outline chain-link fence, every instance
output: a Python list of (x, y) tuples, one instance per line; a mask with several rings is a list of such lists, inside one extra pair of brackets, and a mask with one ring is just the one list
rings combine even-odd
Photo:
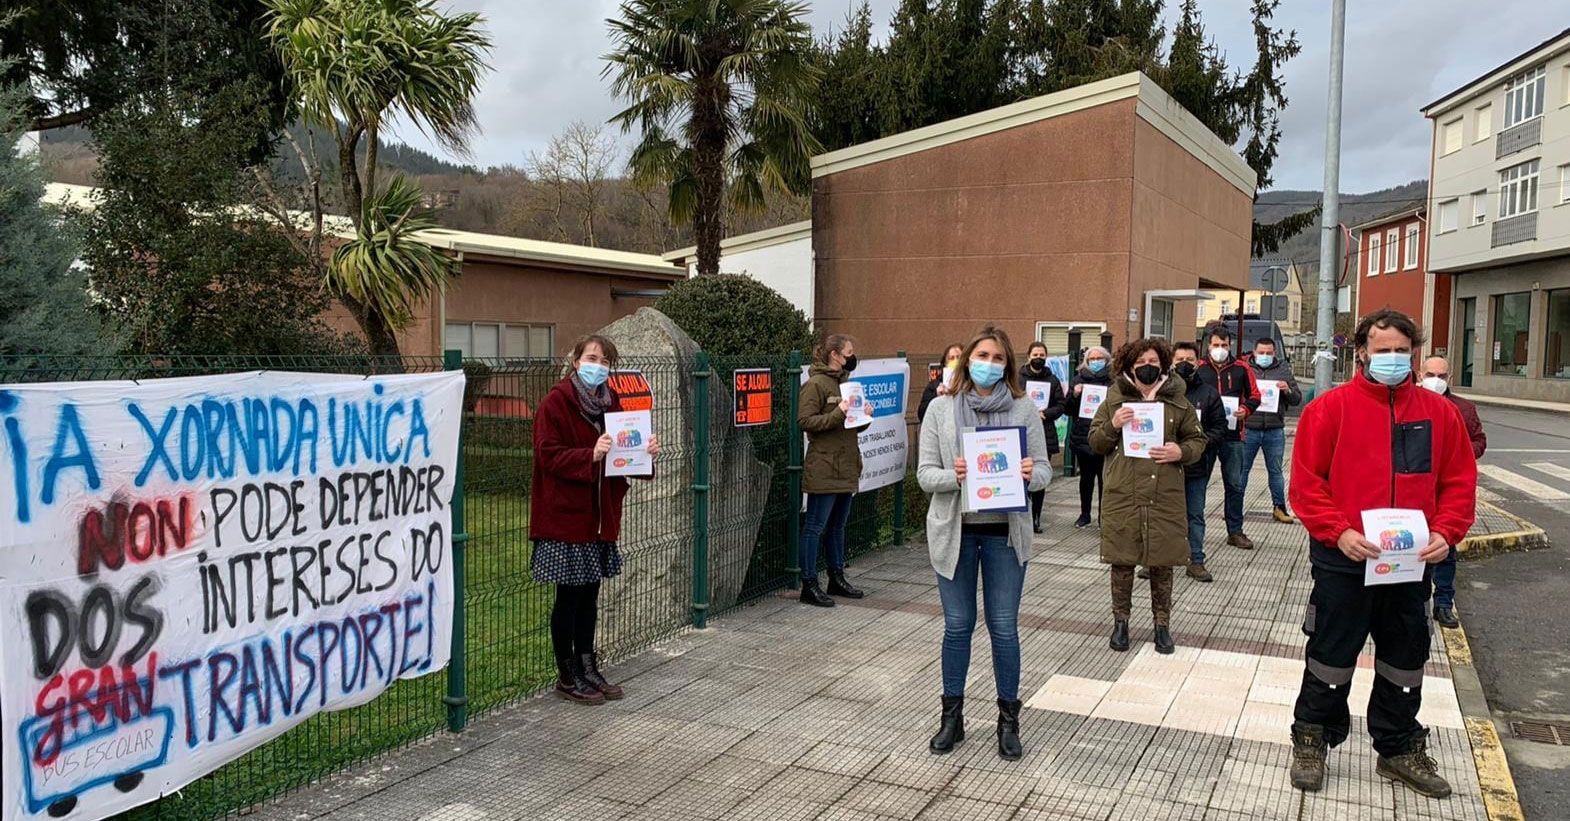
[[(676, 357), (623, 359), (614, 378), (622, 388), (646, 385), (662, 450), (653, 479), (634, 481), (625, 504), (620, 545), (625, 561), (623, 574), (606, 582), (601, 593), (599, 645), (605, 658), (624, 658), (714, 613), (791, 585), (797, 577), (802, 437), (794, 415), (802, 360), (796, 355), (735, 357), (710, 362), (702, 353), (694, 360)], [(448, 669), (421, 678), (398, 681), (380, 697), (361, 707), (319, 715), (162, 801), (124, 814), (133, 819), (205, 818), (234, 813), (349, 765), (464, 722), (464, 700), (469, 714), (481, 714), (547, 687), (557, 675), (548, 630), (554, 589), (532, 580), (528, 534), (534, 408), (566, 372), (562, 361), (468, 361), (461, 454), (463, 481), (454, 491), (468, 539), (453, 563), (462, 570), (463, 648)], [(0, 383), (166, 378), (261, 369), (358, 374), (430, 372), (457, 365), (434, 357), (132, 357), (0, 357)], [(913, 479), (917, 434), (914, 411), (926, 378), (924, 361), (913, 364), (908, 406), (909, 458), (905, 482), (857, 496), (847, 534), (847, 550), (852, 557), (901, 540), (920, 527), (926, 504)], [(772, 378), (772, 408), (766, 425), (736, 426), (733, 384), (737, 370), (764, 371)]]

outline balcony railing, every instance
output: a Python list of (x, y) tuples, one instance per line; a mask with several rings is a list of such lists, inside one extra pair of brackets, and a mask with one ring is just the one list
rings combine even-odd
[(1537, 239), (1537, 230), (1538, 212), (1533, 212), (1526, 214), (1499, 220), (1493, 224), (1492, 233), (1492, 247), (1498, 247)]
[(1535, 118), (1499, 132), (1496, 139), (1496, 160), (1541, 143), (1542, 116)]

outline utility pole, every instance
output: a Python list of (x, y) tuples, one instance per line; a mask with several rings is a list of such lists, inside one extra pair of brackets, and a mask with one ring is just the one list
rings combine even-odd
[(1316, 327), (1315, 395), (1322, 395), (1331, 385), (1334, 357), (1330, 352), (1337, 311), (1337, 282), (1341, 267), (1336, 255), (1339, 233), (1339, 177), (1342, 107), (1345, 14), (1346, 0), (1332, 0), (1329, 84), (1327, 102), (1326, 139), (1320, 257), (1319, 303)]

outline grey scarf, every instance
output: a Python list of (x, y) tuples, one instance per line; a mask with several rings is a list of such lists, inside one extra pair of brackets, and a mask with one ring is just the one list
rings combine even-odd
[(581, 413), (598, 427), (603, 426), (603, 415), (614, 406), (616, 400), (608, 385), (604, 383), (595, 388), (590, 388), (581, 380), (576, 371), (572, 371), (569, 376), (579, 402)]
[(983, 396), (973, 390), (955, 397), (954, 406), (956, 441), (956, 453), (964, 453), (963, 432), (982, 426), (1007, 426), (1010, 420), (1010, 411), (1014, 402), (1014, 396), (1006, 384), (1001, 381), (995, 384), (991, 395)]

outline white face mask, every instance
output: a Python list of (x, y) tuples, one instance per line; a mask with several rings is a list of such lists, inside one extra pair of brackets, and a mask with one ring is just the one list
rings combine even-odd
[(1219, 364), (1225, 362), (1229, 356), (1229, 349), (1224, 347), (1211, 348), (1209, 352), (1210, 358), (1215, 362)]
[(1444, 394), (1448, 389), (1448, 383), (1444, 378), (1435, 376), (1436, 377), (1427, 377), (1421, 380), (1421, 385), (1425, 388), (1439, 394)]

